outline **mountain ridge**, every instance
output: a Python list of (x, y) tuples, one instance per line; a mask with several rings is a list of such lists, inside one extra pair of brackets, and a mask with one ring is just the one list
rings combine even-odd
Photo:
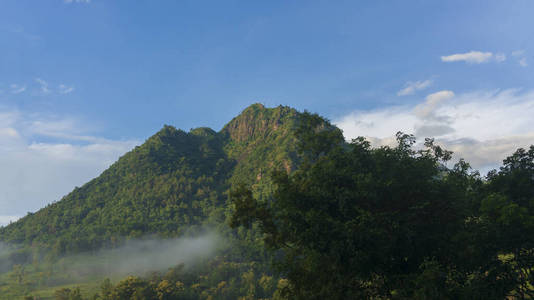
[(118, 239), (156, 233), (165, 236), (177, 236), (184, 233), (185, 228), (199, 226), (210, 219), (224, 222), (228, 188), (237, 183), (251, 184), (258, 195), (268, 196), (272, 188), (268, 174), (275, 169), (293, 170), (298, 162), (296, 147), (295, 127), (301, 113), (290, 107), (282, 106), (268, 108), (257, 103), (246, 108), (217, 132), (207, 127), (200, 127), (186, 131), (167, 125), (150, 137), (141, 145), (126, 153), (98, 176), (72, 191), (59, 200), (0, 229), (0, 241), (27, 245), (38, 244), (43, 245), (59, 254), (116, 245)]

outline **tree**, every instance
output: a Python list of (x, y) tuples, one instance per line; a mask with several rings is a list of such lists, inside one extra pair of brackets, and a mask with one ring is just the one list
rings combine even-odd
[(485, 195), (480, 204), (480, 212), (488, 231), (493, 238), (493, 245), (501, 251), (511, 269), (510, 274), (516, 283), (515, 295), (522, 299), (526, 297), (534, 298), (534, 277), (531, 270), (534, 265), (534, 210), (534, 145), (528, 150), (521, 148), (503, 161), (503, 166), (497, 171), (489, 172)]
[(55, 299), (60, 300), (83, 300), (80, 289), (78, 288), (72, 289), (72, 290), (68, 288), (62, 288), (56, 291), (55, 291), (54, 295)]
[(127, 278), (119, 282), (114, 288), (111, 294), (109, 299), (125, 300), (128, 299), (142, 300), (157, 299), (157, 295), (152, 286), (147, 282), (137, 277), (133, 276), (128, 276)]
[[(498, 259), (498, 249), (484, 246), (488, 239), (476, 239), (483, 227), (473, 213), (472, 195), (482, 182), (477, 173), (468, 173), (469, 165), (462, 161), (452, 169), (444, 168), (444, 162), (452, 156), (428, 139), (424, 150), (416, 151), (412, 149), (415, 139), (410, 135), (397, 133), (398, 146), (372, 149), (366, 140), (360, 137), (349, 144), (339, 143), (338, 135), (325, 133), (313, 115), (300, 124), (307, 134), (299, 136), (305, 159), (300, 168), (292, 174), (283, 171), (272, 174), (276, 188), (272, 202), (259, 202), (245, 186), (238, 186), (230, 195), (235, 208), (231, 223), (233, 227), (258, 223), (265, 236), (266, 245), (276, 254), (275, 268), (291, 283), (287, 290), (293, 299), (344, 299), (380, 297), (393, 298), (467, 298), (503, 298), (513, 286), (505, 263)], [(471, 241), (480, 241), (475, 246)]]

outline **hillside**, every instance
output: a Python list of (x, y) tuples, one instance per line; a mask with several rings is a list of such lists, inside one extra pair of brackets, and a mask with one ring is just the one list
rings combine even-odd
[(267, 108), (255, 103), (217, 132), (204, 126), (186, 132), (167, 125), (140, 146), (127, 153), (99, 176), (58, 201), (0, 230), (0, 294), (2, 299), (273, 299), (497, 299), (534, 297), (532, 272), (534, 223), (532, 195), (534, 190), (534, 145), (527, 150), (521, 148), (503, 161), (503, 166), (483, 178), (463, 160), (447, 168), (451, 153), (427, 138), (422, 149), (415, 149), (415, 136), (397, 132), (397, 146), (373, 148), (363, 137), (346, 144), (340, 130), (318, 115), (298, 112), (288, 107)]
[(31, 245), (38, 244), (53, 248), (59, 254), (75, 252), (113, 245), (117, 239), (156, 233), (163, 236), (178, 236), (193, 225), (200, 225), (210, 217), (221, 222), (223, 217), (221, 209), (225, 207), (229, 185), (236, 182), (254, 183), (260, 192), (268, 183), (268, 175), (271, 170), (283, 168), (290, 172), (297, 162), (294, 129), (299, 113), (288, 107), (266, 108), (260, 104), (254, 104), (246, 109), (218, 132), (202, 127), (187, 132), (167, 125), (143, 144), (128, 152), (99, 176), (71, 192), (60, 200), (5, 227), (0, 229), (0, 240), (11, 243)]
[[(10, 270), (18, 265), (23, 266), (36, 261), (56, 266), (60, 263), (67, 264), (69, 255), (119, 247), (129, 240), (149, 236), (161, 238), (171, 238), (194, 235), (208, 228), (214, 228), (234, 244), (233, 248), (220, 254), (216, 264), (234, 263), (237, 279), (247, 270), (250, 263), (257, 261), (254, 272), (265, 273), (267, 258), (261, 249), (258, 233), (254, 230), (246, 232), (231, 230), (227, 225), (230, 212), (228, 192), (232, 185), (243, 183), (250, 185), (257, 197), (267, 200), (272, 194), (271, 172), (275, 170), (290, 172), (296, 168), (299, 160), (296, 149), (296, 127), (301, 113), (288, 107), (267, 108), (260, 104), (252, 104), (217, 132), (207, 127), (199, 127), (188, 132), (166, 125), (142, 144), (124, 155), (100, 175), (59, 200), (34, 213), (30, 213), (16, 222), (0, 229), (0, 242), (17, 245), (18, 250), (10, 255), (9, 259), (0, 257), (0, 272)], [(41, 267), (32, 270), (27, 268), (25, 272), (43, 277)], [(26, 294), (34, 289), (27, 287), (18, 289)], [(61, 277), (58, 283), (70, 283), (69, 279)], [(11, 282), (7, 286), (9, 291), (15, 285)], [(0, 289), (2, 285), (2, 277), (0, 273)]]

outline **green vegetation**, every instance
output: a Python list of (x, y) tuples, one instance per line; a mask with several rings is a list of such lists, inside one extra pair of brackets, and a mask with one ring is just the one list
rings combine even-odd
[[(273, 176), (275, 186), (274, 201), (266, 202), (256, 199), (244, 184), (231, 193), (235, 209), (231, 222), (232, 227), (259, 223), (267, 247), (278, 254), (275, 266), (280, 274), (289, 280), (288, 295), (290, 299), (501, 299), (508, 297), (529, 298), (534, 296), (532, 269), (534, 262), (534, 145), (528, 151), (521, 149), (504, 161), (504, 166), (498, 171), (491, 172), (485, 181), (475, 172), (469, 172), (469, 165), (462, 160), (451, 169), (443, 167), (452, 154), (435, 145), (433, 139), (427, 139), (423, 150), (416, 151), (411, 148), (415, 142), (414, 136), (397, 133), (398, 146), (372, 149), (366, 139), (360, 138), (347, 145), (343, 143), (339, 133), (313, 126), (299, 135), (304, 162), (294, 173), (276, 172)], [(303, 124), (323, 124), (317, 115), (305, 115)]]
[[(0, 229), (0, 242), (17, 247), (0, 253), (0, 294), (3, 299), (149, 299), (435, 299), (502, 299), (506, 297), (532, 297), (534, 250), (534, 148), (519, 150), (505, 161), (503, 167), (482, 178), (463, 161), (450, 168), (445, 167), (451, 155), (428, 139), (423, 150), (413, 150), (413, 136), (398, 133), (398, 147), (372, 148), (362, 137), (346, 144), (340, 130), (321, 117), (282, 106), (270, 109), (255, 103), (217, 132), (205, 127), (186, 132), (167, 125), (142, 145), (127, 153), (98, 177), (71, 192), (61, 200)], [(136, 274), (96, 268), (127, 255), (122, 249), (136, 242), (148, 247), (142, 239), (148, 237), (161, 242), (160, 248), (148, 248), (164, 256), (164, 241), (202, 235), (207, 231), (215, 231), (220, 238), (215, 254), (181, 264), (169, 258), (169, 265), (158, 269), (145, 268)], [(117, 259), (104, 257), (110, 251), (117, 251)], [(140, 266), (144, 254), (138, 256)]]
[[(263, 248), (259, 232), (243, 230), (231, 230), (227, 225), (231, 210), (228, 200), (228, 191), (235, 182), (245, 182), (252, 186), (257, 196), (267, 200), (272, 194), (272, 186), (269, 174), (280, 166), (290, 171), (298, 164), (295, 148), (296, 140), (294, 129), (297, 125), (299, 116), (298, 112), (288, 107), (266, 108), (259, 104), (254, 104), (246, 109), (219, 132), (206, 128), (197, 128), (187, 132), (166, 126), (140, 146), (127, 153), (99, 176), (81, 187), (75, 189), (61, 200), (0, 229), (0, 241), (19, 246), (18, 250), (0, 257), (0, 272), (11, 271), (0, 276), (0, 293), (4, 295), (42, 295), (39, 291), (62, 286), (72, 290), (76, 285), (88, 282), (94, 288), (105, 276), (85, 279), (80, 282), (79, 278), (66, 275), (65, 270), (58, 267), (75, 257), (87, 264), (95, 260), (99, 249), (114, 249), (133, 239), (148, 236), (156, 238), (171, 238), (198, 235), (207, 228), (217, 231), (231, 247), (221, 250), (217, 259), (232, 265), (248, 264), (254, 262), (254, 277), (258, 282), (264, 274), (270, 274), (268, 266), (269, 257)], [(25, 269), (20, 281), (12, 279), (18, 268)], [(240, 285), (242, 273), (232, 281), (227, 281), (227, 286)], [(88, 292), (82, 286), (82, 295), (89, 296), (98, 291), (93, 288)], [(239, 295), (246, 296), (243, 287), (239, 286), (242, 291)], [(198, 283), (202, 285), (204, 291), (205, 283), (199, 279)], [(250, 274), (250, 269), (238, 269)], [(121, 278), (113, 278), (114, 283)]]

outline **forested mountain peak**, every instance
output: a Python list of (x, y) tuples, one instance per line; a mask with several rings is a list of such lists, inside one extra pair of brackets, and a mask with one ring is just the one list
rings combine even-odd
[[(55, 263), (59, 259), (84, 252), (94, 252), (108, 248), (116, 249), (130, 240), (145, 237), (172, 238), (198, 234), (208, 227), (215, 227), (225, 232), (225, 237), (236, 242), (240, 247), (224, 254), (222, 267), (232, 266), (239, 272), (247, 271), (252, 261), (266, 261), (254, 243), (257, 238), (235, 233), (225, 225), (231, 208), (228, 201), (229, 192), (233, 185), (242, 183), (251, 184), (256, 196), (266, 199), (272, 194), (271, 172), (278, 169), (292, 170), (297, 166), (298, 156), (295, 149), (296, 139), (296, 126), (300, 113), (288, 107), (267, 108), (260, 104), (255, 104), (246, 109), (218, 132), (206, 127), (199, 127), (186, 131), (166, 125), (140, 145), (126, 153), (101, 174), (57, 201), (5, 227), (0, 227), (0, 246), (4, 243), (18, 245), (17, 260), (0, 260), (0, 269), (8, 270), (16, 264), (23, 265), (31, 263), (42, 253), (46, 253), (47, 262)], [(272, 285), (265, 294), (271, 294), (276, 285)], [(267, 268), (261, 268), (259, 272), (266, 272)], [(70, 282), (66, 277), (62, 282)], [(226, 260), (233, 262), (227, 265)]]
[(14, 243), (31, 244), (43, 244), (48, 248), (54, 248), (57, 253), (77, 252), (83, 249), (94, 249), (111, 243), (118, 237), (138, 236), (145, 234), (180, 235), (186, 228), (203, 223), (215, 210), (224, 207), (229, 186), (238, 182), (255, 183), (261, 192), (268, 184), (261, 178), (267, 178), (271, 170), (283, 168), (289, 171), (296, 165), (295, 137), (294, 130), (299, 112), (288, 107), (267, 108), (260, 104), (254, 104), (246, 109), (218, 132), (206, 127), (200, 127), (186, 131), (166, 125), (142, 144), (125, 154), (99, 176), (73, 191), (58, 201), (5, 227), (0, 228), (0, 240)]

